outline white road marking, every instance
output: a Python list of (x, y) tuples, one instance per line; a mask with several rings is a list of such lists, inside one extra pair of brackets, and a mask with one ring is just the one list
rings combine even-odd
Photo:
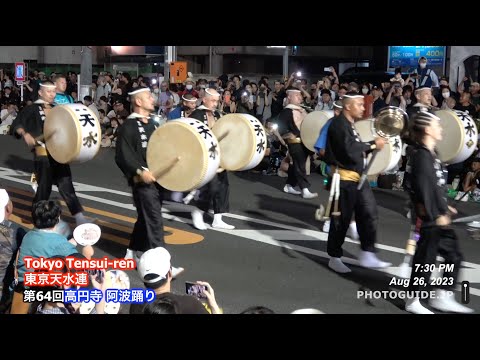
[[(229, 213), (224, 215), (231, 218), (248, 222), (252, 222), (286, 230), (261, 230), (241, 229), (229, 230), (217, 229), (209, 227), (210, 230), (222, 232), (275, 246), (282, 247), (291, 250), (325, 258), (329, 258), (329, 255), (325, 252), (294, 244), (282, 242), (286, 240), (293, 241), (327, 241), (328, 235), (322, 232), (249, 217), (242, 215)], [(165, 201), (165, 205), (162, 216), (167, 219), (184, 223), (192, 224), (191, 219), (170, 215), (169, 212), (189, 212), (193, 207), (189, 205), (185, 205), (168, 201)], [(462, 265), (470, 269), (462, 269), (459, 276), (459, 281), (467, 280), (473, 283), (480, 283), (480, 264), (466, 262), (462, 262)], [(87, 194), (77, 193), (78, 197), (134, 211), (135, 207), (130, 203), (122, 203)], [(29, 174), (0, 167), (0, 178), (27, 185), (31, 185), (30, 181), (17, 178), (16, 176), (31, 176)], [(98, 187), (80, 183), (73, 183), (80, 189), (102, 192), (107, 192), (125, 196), (131, 197), (131, 194), (106, 188)], [(383, 250), (401, 254), (405, 253), (405, 249), (377, 243), (376, 247)], [(383, 269), (376, 269), (391, 275), (397, 275), (399, 267), (390, 267)], [(347, 264), (359, 266), (358, 260), (353, 258), (343, 257), (342, 260)], [(346, 238), (345, 241), (352, 243), (359, 244), (359, 241)], [(57, 186), (53, 186), (53, 191), (58, 192)], [(470, 291), (473, 295), (477, 295), (474, 291)], [(477, 294), (480, 296), (480, 289)]]

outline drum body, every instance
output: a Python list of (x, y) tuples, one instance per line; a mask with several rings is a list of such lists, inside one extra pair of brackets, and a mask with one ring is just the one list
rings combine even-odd
[[(155, 130), (149, 141), (147, 149), (147, 163), (150, 171), (156, 177), (159, 184), (168, 190), (183, 192), (198, 188), (211, 181), (220, 165), (221, 150), (216, 137), (206, 124), (195, 119), (183, 118), (166, 123)], [(169, 169), (165, 169), (165, 164), (173, 163)], [(178, 158), (176, 163), (171, 162)]]
[(301, 126), (300, 132), (302, 141), (306, 148), (316, 153), (314, 146), (317, 141), (320, 134), (321, 130), (328, 120), (334, 117), (334, 112), (331, 110), (324, 110), (320, 111), (314, 111), (308, 114), (304, 119)]
[[(393, 169), (399, 162), (401, 158), (402, 148), (402, 143), (399, 135), (388, 139), (388, 141), (383, 148), (377, 154), (374, 162), (370, 168), (367, 175), (377, 175)], [(367, 120), (355, 121), (355, 128), (363, 142), (368, 142), (374, 140), (374, 131), (373, 126), (374, 124), (372, 119), (365, 119)], [(372, 156), (372, 153), (370, 153), (367, 160), (369, 162)]]
[(220, 165), (223, 169), (231, 171), (239, 171), (248, 170), (254, 168), (261, 162), (264, 157), (267, 146), (267, 139), (265, 130), (261, 122), (254, 117), (248, 114), (235, 114), (226, 115), (217, 120), (212, 128), (213, 132), (219, 141), (221, 152), (221, 160)]
[(478, 140), (478, 130), (474, 121), (468, 113), (456, 110), (439, 110), (434, 113), (441, 119), (440, 123), (443, 130), (443, 139), (437, 143), (437, 149), (439, 158), (443, 163), (450, 164), (454, 164), (462, 162), (469, 158), (473, 153), (476, 147)]
[(100, 124), (95, 114), (89, 108), (82, 104), (65, 104), (56, 106), (49, 112), (45, 120), (44, 127), (44, 133), (45, 143), (48, 151), (56, 161), (63, 164), (72, 163), (82, 163), (92, 159), (96, 156), (100, 148), (102, 134)]

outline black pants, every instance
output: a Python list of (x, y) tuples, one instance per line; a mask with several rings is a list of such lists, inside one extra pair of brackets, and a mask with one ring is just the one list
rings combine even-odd
[(83, 209), (76, 195), (72, 180), (71, 170), (69, 164), (61, 164), (56, 161), (49, 155), (47, 156), (35, 156), (34, 161), (34, 169), (37, 180), (38, 187), (34, 198), (33, 203), (43, 200), (49, 200), (52, 190), (52, 185), (54, 184), (58, 186), (58, 190), (65, 201), (71, 214), (74, 215), (83, 211)]
[(431, 274), (431, 265), (436, 263), (436, 257), (439, 253), (445, 260), (445, 265), (453, 265), (453, 271), (445, 271), (443, 274), (443, 281), (436, 281), (431, 285), (444, 289), (454, 289), (456, 282), (457, 284), (458, 274), (463, 256), (460, 251), (458, 244), (458, 240), (453, 229), (447, 227), (431, 226), (423, 226), (420, 230), (420, 238), (418, 242), (412, 264), (412, 271), (409, 286), (409, 291), (417, 291), (426, 289), (423, 284), (429, 285)]
[(206, 212), (209, 208), (211, 200), (213, 203), (213, 209), (215, 214), (225, 213), (229, 212), (229, 183), (228, 178), (227, 171), (223, 171), (223, 172), (216, 174), (214, 178), (206, 185), (199, 189), (200, 193), (199, 198), (196, 202), (196, 206), (200, 209)]
[(139, 183), (135, 183), (132, 188), (134, 204), (137, 210), (138, 217), (134, 227), (129, 246), (129, 249), (137, 251), (146, 251), (153, 248), (165, 246), (164, 237), (162, 212), (163, 190), (161, 186), (156, 183), (151, 184)]
[[(343, 253), (342, 247), (351, 219), (354, 211), (357, 229), (359, 236), (362, 250), (373, 252), (375, 251), (374, 245), (376, 241), (376, 237), (378, 214), (376, 202), (368, 181), (365, 182), (361, 190), (357, 190), (358, 183), (350, 181), (340, 181), (340, 187), (339, 210), (342, 214), (336, 219), (332, 216), (328, 238), (327, 249), (328, 254), (332, 257), (341, 257)], [(333, 202), (332, 204), (332, 212), (333, 210)]]
[(286, 184), (290, 185), (294, 187), (298, 185), (301, 189), (309, 188), (311, 183), (307, 180), (306, 169), (306, 161), (308, 157), (313, 153), (305, 147), (302, 143), (298, 144), (288, 144), (289, 153), (293, 161), (293, 165), (289, 166), (288, 172), (288, 176)]

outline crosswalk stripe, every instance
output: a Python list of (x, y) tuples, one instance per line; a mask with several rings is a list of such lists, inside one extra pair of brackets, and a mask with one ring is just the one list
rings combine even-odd
[[(197, 243), (203, 241), (204, 237), (202, 235), (187, 231), (166, 226), (164, 226), (164, 231), (171, 233), (165, 236), (165, 243), (175, 245), (184, 245)], [(83, 207), (87, 212), (134, 224), (137, 220), (134, 218), (105, 211), (89, 207)], [(8, 187), (7, 190), (10, 193), (14, 193), (28, 197), (30, 201), (12, 196), (10, 197), (13, 202), (31, 207), (31, 199), (33, 199), (33, 194), (29, 192), (20, 189)], [(11, 220), (18, 224), (30, 228), (28, 229), (34, 228), (32, 224), (24, 223), (26, 222), (22, 219), (31, 220), (31, 213), (28, 211), (14, 207), (14, 213), (24, 216), (23, 218), (18, 216)], [(124, 232), (128, 235), (132, 232), (132, 228), (99, 219), (98, 218), (97, 223), (105, 227)], [(105, 233), (102, 229), (102, 238), (109, 240), (128, 246), (129, 240), (113, 234)], [(70, 223), (74, 223), (73, 217), (67, 213), (63, 213), (62, 218), (71, 219)], [(66, 210), (66, 204), (63, 200), (59, 202), (63, 205), (63, 210)]]

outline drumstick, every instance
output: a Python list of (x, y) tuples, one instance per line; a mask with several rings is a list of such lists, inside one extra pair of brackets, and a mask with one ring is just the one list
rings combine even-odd
[(366, 168), (363, 172), (358, 185), (357, 190), (361, 190), (366, 179), (367, 179), (368, 173), (375, 159), (375, 158), (379, 151), (378, 150), (374, 150), (371, 158)]
[(324, 220), (328, 219), (330, 216), (331, 207), (334, 197), (336, 187), (336, 183), (338, 180), (337, 173), (335, 173), (332, 178), (331, 188), (330, 191), (329, 198), (326, 210), (324, 216)]
[(181, 156), (178, 156), (175, 158), (165, 166), (159, 170), (156, 171), (153, 175), (155, 179), (157, 179), (162, 176), (172, 168), (177, 162), (181, 160)]
[(34, 139), (36, 143), (44, 143), (46, 139), (47, 140), (51, 138), (55, 133), (56, 132), (55, 130), (51, 132), (48, 138), (48, 139), (45, 138), (45, 134), (43, 134), (39, 136)]
[(220, 167), (219, 167), (216, 172), (216, 173), (220, 173), (224, 171), (225, 171), (225, 169)]
[(223, 134), (221, 135), (223, 136), (217, 137), (218, 142), (221, 142), (229, 133), (229, 131), (227, 131)]
[(337, 179), (335, 192), (335, 198), (334, 211), (332, 214), (332, 216), (340, 216), (341, 212), (340, 214), (338, 207), (339, 205), (340, 187), (340, 176), (339, 174), (335, 174), (337, 175)]

